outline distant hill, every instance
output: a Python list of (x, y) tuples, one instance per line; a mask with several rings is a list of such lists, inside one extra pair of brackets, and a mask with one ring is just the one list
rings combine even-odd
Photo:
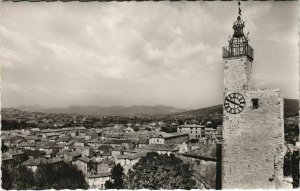
[(17, 109), (24, 111), (33, 112), (40, 111), (44, 109), (40, 106), (38, 105), (21, 105), (23, 106), (19, 106)]
[[(174, 114), (175, 116), (188, 117), (196, 117), (202, 116), (200, 117), (211, 116), (222, 116), (223, 114), (223, 105), (221, 104), (217, 105), (204, 108), (188, 111), (183, 112)], [(299, 114), (299, 100), (295, 99), (284, 99), (284, 116), (287, 117), (291, 117)]]
[[(53, 113), (73, 113), (77, 114), (98, 115), (117, 115), (121, 116), (130, 115), (167, 115), (169, 114), (173, 116), (190, 117), (196, 117), (203, 116), (201, 117), (210, 116), (223, 116), (223, 110), (222, 103), (218, 105), (212, 106), (204, 108), (194, 110), (186, 111), (185, 110), (163, 105), (152, 106), (136, 105), (128, 107), (120, 106), (103, 107), (97, 106), (72, 106), (65, 108), (53, 108), (45, 109), (38, 105), (22, 106), (18, 107), (17, 109), (24, 111), (36, 112)], [(289, 117), (293, 116), (298, 115), (299, 109), (299, 100), (295, 99), (284, 99), (284, 113), (285, 117)]]
[(39, 106), (33, 105), (35, 106), (22, 106), (17, 109), (19, 109), (25, 111), (35, 112), (54, 113), (72, 113), (76, 114), (97, 115), (114, 115), (112, 116), (121, 115), (119, 116), (126, 115), (161, 115), (165, 114), (176, 113), (184, 111), (184, 110), (168, 106), (159, 105), (155, 106), (134, 105), (134, 106), (127, 107), (119, 106), (104, 107), (96, 106), (72, 106), (65, 108), (53, 108), (45, 109)]
[(193, 110), (183, 112), (174, 114), (175, 115), (185, 117), (196, 117), (202, 116), (202, 117), (214, 115), (216, 116), (221, 115), (223, 115), (223, 105), (219, 104), (219, 105), (212, 106), (204, 108)]

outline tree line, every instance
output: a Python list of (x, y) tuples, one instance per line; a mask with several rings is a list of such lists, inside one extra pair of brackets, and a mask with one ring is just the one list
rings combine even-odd
[[(108, 189), (191, 189), (195, 188), (196, 182), (192, 177), (191, 167), (173, 154), (168, 155), (166, 154), (160, 155), (152, 151), (138, 161), (128, 173), (126, 176), (123, 168), (120, 164), (115, 165), (111, 172), (111, 179), (105, 183), (105, 188)], [(12, 172), (2, 168), (2, 188), (8, 190), (14, 189), (15, 190), (26, 190), (31, 189), (36, 190), (57, 189), (88, 189), (88, 185), (81, 171), (74, 166), (66, 163), (64, 163), (58, 167), (47, 165), (38, 166), (35, 173), (30, 169), (22, 165)]]
[(44, 165), (38, 166), (35, 173), (30, 169), (23, 165), (18, 166), (15, 170), (11, 171), (3, 168), (1, 169), (2, 173), (2, 188), (8, 190), (21, 190), (36, 189), (40, 190), (53, 189), (88, 189), (88, 185), (81, 171), (74, 166), (66, 163), (63, 163), (57, 168), (51, 165)]
[(120, 164), (116, 165), (111, 172), (111, 181), (106, 181), (105, 185), (106, 189), (156, 189), (154, 190), (163, 189), (191, 189), (195, 188), (196, 182), (192, 177), (192, 173), (191, 169), (189, 165), (184, 163), (181, 159), (177, 158), (174, 154), (169, 155), (165, 154), (161, 155), (155, 152), (150, 152), (139, 160), (128, 173), (127, 175), (124, 174), (124, 170)]
[(16, 120), (1, 120), (1, 130), (17, 130), (26, 129), (26, 128), (30, 126), (24, 121), (20, 121), (20, 122)]

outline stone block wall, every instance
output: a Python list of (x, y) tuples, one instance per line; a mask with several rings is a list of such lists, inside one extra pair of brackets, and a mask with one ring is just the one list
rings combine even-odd
[(230, 59), (225, 59), (223, 60), (224, 72), (224, 87), (225, 91), (229, 91), (230, 90), (235, 91), (243, 89), (247, 89), (251, 88), (251, 80), (252, 62), (251, 62), (246, 58), (248, 57), (242, 57), (238, 58)]
[[(223, 126), (222, 165), (222, 189), (239, 188), (280, 188), (283, 180), (283, 163), (284, 155), (283, 151), (284, 137), (283, 106), (283, 100), (278, 89), (257, 89), (255, 90), (239, 90), (237, 92), (243, 95), (246, 101), (246, 105), (243, 111), (238, 114), (232, 114), (228, 113), (224, 109)], [(258, 109), (253, 109), (252, 104), (252, 99), (254, 98), (259, 99), (259, 105)], [(226, 96), (233, 92), (226, 92), (225, 95)]]

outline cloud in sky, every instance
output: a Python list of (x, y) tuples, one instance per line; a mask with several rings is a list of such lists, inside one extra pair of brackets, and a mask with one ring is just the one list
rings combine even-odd
[[(221, 103), (223, 95), (223, 70), (221, 53), (222, 47), (227, 45), (228, 36), (232, 34), (232, 25), (237, 15), (237, 2), (94, 2), (84, 3), (74, 2), (36, 3), (22, 2), (18, 3), (6, 2), (2, 4), (2, 22), (0, 28), (0, 34), (2, 38), (2, 107), (33, 104), (37, 104), (47, 107), (53, 107), (75, 105), (131, 105), (135, 104), (152, 105), (161, 104), (184, 108), (197, 108)], [(297, 2), (244, 2), (242, 6), (242, 17), (246, 22), (246, 31), (250, 32), (251, 44), (255, 51), (255, 58), (253, 66), (254, 74), (267, 84), (279, 86), (283, 91), (284, 97), (297, 98), (298, 66)]]

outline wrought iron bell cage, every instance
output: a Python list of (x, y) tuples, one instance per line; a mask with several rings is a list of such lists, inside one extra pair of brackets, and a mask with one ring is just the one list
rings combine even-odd
[(229, 50), (231, 54), (232, 57), (241, 56), (246, 54), (247, 53), (248, 45), (248, 41), (245, 36), (239, 38), (233, 37), (229, 42)]
[(236, 57), (247, 56), (252, 62), (253, 58), (254, 52), (252, 48), (248, 43), (248, 38), (244, 35), (243, 30), (243, 29), (245, 26), (240, 16), (238, 16), (236, 21), (234, 22), (233, 27), (234, 33), (232, 37), (229, 41), (229, 46), (227, 47), (223, 47), (223, 58), (234, 58)]

